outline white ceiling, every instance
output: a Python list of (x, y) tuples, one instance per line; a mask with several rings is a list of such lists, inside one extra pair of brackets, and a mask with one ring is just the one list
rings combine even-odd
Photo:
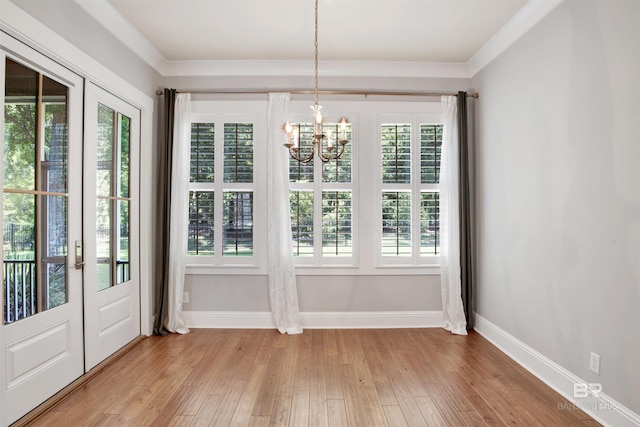
[[(314, 0), (74, 0), (162, 73), (167, 64), (211, 61), (222, 62), (247, 61), (312, 61), (314, 50)], [(466, 64), (499, 33), (510, 28), (518, 34), (516, 22), (532, 11), (532, 3), (557, 3), (562, 0), (319, 0), (319, 61), (407, 62), (415, 64)]]

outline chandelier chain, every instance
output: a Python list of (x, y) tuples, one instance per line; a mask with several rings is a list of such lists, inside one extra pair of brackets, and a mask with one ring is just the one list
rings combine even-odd
[(315, 52), (314, 63), (315, 69), (314, 67), (315, 77), (315, 105), (318, 106), (318, 0), (315, 0), (315, 31), (314, 42)]
[(315, 0), (315, 22), (314, 45), (314, 70), (315, 86), (314, 90), (315, 100), (315, 105), (312, 106), (313, 110), (313, 120), (312, 125), (313, 133), (310, 150), (306, 149), (302, 149), (302, 142), (300, 133), (301, 125), (293, 125), (287, 120), (283, 127), (286, 134), (286, 142), (284, 145), (288, 150), (291, 157), (295, 160), (302, 163), (308, 163), (317, 155), (323, 164), (341, 157), (345, 150), (346, 144), (348, 144), (347, 133), (348, 120), (344, 117), (340, 119), (339, 123), (335, 127), (336, 131), (334, 134), (330, 128), (324, 133), (324, 120), (318, 98), (319, 92), (318, 48), (319, 42), (319, 0)]

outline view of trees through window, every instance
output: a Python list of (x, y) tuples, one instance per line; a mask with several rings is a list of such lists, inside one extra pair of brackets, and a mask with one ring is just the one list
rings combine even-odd
[[(411, 123), (387, 123), (381, 125), (380, 133), (381, 143), (381, 173), (382, 191), (381, 196), (382, 256), (413, 256), (415, 252), (414, 247), (419, 245), (419, 255), (439, 255), (439, 195), (438, 190), (442, 136), (442, 124), (423, 124), (419, 126), (420, 137), (418, 147), (414, 142)], [(419, 156), (412, 156), (412, 149), (419, 149)], [(414, 205), (418, 210), (414, 214)], [(419, 237), (416, 233), (419, 228)], [(419, 175), (414, 171), (419, 170)]]
[[(253, 157), (254, 131), (254, 123), (193, 123), (191, 130), (191, 158), (189, 208), (188, 256), (250, 256), (254, 254), (253, 204), (254, 161)], [(216, 126), (222, 129), (221, 142), (216, 140)], [(221, 153), (221, 159), (216, 159), (216, 152)]]
[[(301, 257), (351, 257), (353, 253), (352, 217), (353, 213), (352, 194), (352, 144), (347, 144), (341, 157), (324, 163), (316, 157), (307, 163), (301, 163), (291, 157), (289, 164), (290, 194), (292, 235), (292, 244), (294, 256)], [(300, 144), (303, 156), (309, 153), (312, 145), (313, 128), (311, 123), (297, 123), (292, 125), (299, 138)], [(325, 135), (329, 129), (332, 135), (338, 135), (339, 129), (337, 123), (324, 123)], [(347, 139), (351, 140), (351, 125), (347, 126)], [(320, 243), (320, 247), (316, 248), (314, 242)]]
[[(379, 256), (367, 265), (429, 266), (440, 252), (439, 193), (440, 161), (443, 130), (438, 111), (430, 113), (380, 113), (367, 119), (371, 126), (371, 141), (358, 141), (367, 155), (372, 154), (378, 165), (359, 163), (356, 171), (352, 123), (347, 128), (347, 138), (350, 142), (340, 158), (322, 162), (316, 155), (304, 163), (290, 157), (288, 168), (292, 249), (298, 266), (356, 266), (359, 262), (356, 256), (357, 232), (365, 233), (365, 240), (375, 245), (370, 249)], [(211, 257), (212, 266), (241, 265), (232, 261), (220, 261), (224, 258), (253, 256), (267, 234), (266, 229), (254, 230), (255, 216), (270, 214), (256, 212), (256, 204), (267, 175), (257, 176), (259, 170), (254, 168), (254, 152), (260, 141), (253, 141), (256, 137), (254, 123), (249, 121), (224, 120), (225, 115), (199, 113), (203, 119), (192, 123), (189, 207), (188, 256), (203, 258), (201, 262), (192, 257), (193, 263), (208, 264), (204, 257)], [(311, 123), (302, 122), (290, 124), (296, 134), (301, 158), (311, 154), (313, 127)], [(324, 123), (325, 133), (339, 134), (338, 123)], [(358, 215), (368, 221), (361, 221), (362, 231), (353, 226)], [(358, 184), (354, 180), (356, 173), (365, 182)], [(358, 207), (367, 211), (358, 213)], [(355, 193), (364, 188), (365, 193)]]
[(130, 200), (129, 196), (130, 118), (102, 104), (98, 104), (98, 133), (96, 137), (96, 154), (97, 158), (96, 177), (96, 192), (97, 196), (96, 205), (96, 242), (97, 274), (96, 281), (98, 290), (102, 290), (130, 280), (129, 222), (129, 212)]
[(67, 87), (7, 57), (5, 65), (4, 141), (3, 236), (3, 267), (4, 319), (7, 324), (68, 302), (66, 268), (67, 246)]

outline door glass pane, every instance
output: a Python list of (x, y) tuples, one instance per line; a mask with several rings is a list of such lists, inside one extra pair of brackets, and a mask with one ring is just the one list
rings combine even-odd
[(130, 216), (129, 209), (130, 204), (128, 199), (130, 180), (129, 176), (130, 166), (130, 118), (123, 115), (119, 114), (119, 132), (117, 177), (119, 193), (118, 195), (116, 214), (117, 226), (115, 230), (117, 234), (116, 244), (119, 246), (116, 249), (116, 283), (123, 283), (130, 280), (130, 275), (129, 266), (130, 262), (129, 235)]
[(35, 190), (35, 165), (38, 115), (37, 110), (37, 102), (39, 90), (39, 77), (38, 73), (7, 58), (6, 63), (6, 79), (4, 113), (5, 120), (4, 143), (4, 187), (9, 189), (26, 190)]
[(3, 192), (4, 243), (3, 252), (3, 292), (4, 296), (3, 319), (7, 324), (67, 302), (67, 211), (68, 97), (67, 87), (25, 66), (7, 58), (5, 63), (6, 71), (4, 107), (5, 129), (4, 135)]
[(42, 196), (42, 209), (46, 214), (49, 219), (43, 227), (44, 229), (42, 235), (46, 243), (43, 247), (43, 265), (47, 267), (44, 273), (43, 282), (41, 287), (45, 300), (43, 305), (45, 309), (53, 308), (67, 302), (66, 260), (67, 254), (67, 224), (66, 220), (67, 204), (67, 197), (61, 196)]
[(130, 143), (130, 118), (119, 114), (120, 122), (120, 131), (119, 152), (118, 165), (119, 195), (121, 197), (129, 197), (129, 180), (130, 160), (129, 162), (130, 151), (129, 147)]
[(112, 256), (112, 234), (111, 223), (112, 211), (111, 206), (113, 158), (113, 146), (115, 128), (114, 123), (114, 110), (102, 104), (98, 104), (98, 122), (96, 142), (96, 155), (97, 159), (96, 178), (96, 192), (97, 196), (96, 207), (96, 245), (97, 273), (96, 282), (98, 291), (109, 288), (112, 284), (112, 270), (111, 266)]
[[(43, 140), (40, 165), (41, 189), (50, 193), (67, 193), (67, 87), (43, 75), (42, 82), (42, 108), (44, 116), (42, 135)], [(40, 206), (41, 217), (47, 218), (42, 223), (42, 255), (43, 267), (41, 288), (43, 297), (43, 309), (53, 308), (68, 302), (66, 269), (67, 249), (67, 195), (42, 195)]]
[(98, 198), (96, 205), (96, 217), (97, 221), (96, 228), (96, 247), (97, 269), (97, 290), (102, 290), (110, 287), (112, 282), (111, 277), (111, 215), (110, 200), (107, 198), (102, 199)]
[(97, 259), (97, 289), (102, 290), (130, 280), (130, 255), (129, 242), (130, 214), (129, 210), (130, 202), (129, 196), (130, 178), (130, 118), (125, 116), (102, 104), (98, 104), (98, 134), (96, 139), (97, 169), (96, 183), (97, 205), (96, 229), (97, 239), (96, 243)]
[(118, 236), (116, 243), (118, 246), (116, 253), (118, 258), (116, 263), (117, 267), (117, 283), (122, 283), (130, 280), (129, 264), (130, 260), (129, 245), (129, 201), (124, 200), (120, 200), (117, 202), (118, 212), (117, 217), (119, 221), (119, 225), (116, 230)]
[(63, 193), (67, 191), (67, 112), (66, 87), (44, 76), (43, 81), (43, 105), (44, 114), (43, 145), (41, 167), (41, 175), (44, 181), (42, 186), (46, 191)]
[(35, 230), (35, 196), (30, 194), (10, 193), (5, 192), (3, 197), (4, 215), (4, 259), (3, 266), (4, 288), (4, 319), (7, 324), (32, 315), (37, 312), (37, 284), (35, 250), (36, 245)]
[(108, 197), (111, 195), (112, 167), (113, 144), (114, 134), (114, 111), (100, 103), (98, 106), (98, 133), (96, 141), (97, 143), (96, 151), (97, 155), (97, 193), (98, 197)]

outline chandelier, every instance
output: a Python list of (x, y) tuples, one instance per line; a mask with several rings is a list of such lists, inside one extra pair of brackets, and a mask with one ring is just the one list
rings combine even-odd
[(289, 151), (291, 157), (301, 163), (309, 163), (316, 154), (323, 163), (339, 158), (343, 153), (348, 142), (347, 137), (347, 130), (348, 120), (344, 117), (339, 120), (337, 134), (334, 136), (330, 128), (324, 131), (324, 123), (325, 119), (322, 113), (322, 107), (318, 102), (318, 0), (315, 0), (315, 36), (314, 40), (315, 54), (314, 58), (315, 86), (315, 103), (310, 107), (313, 111), (313, 135), (311, 140), (312, 144), (311, 150), (308, 155), (302, 154), (308, 150), (301, 150), (300, 131), (300, 126), (295, 128), (288, 120), (283, 127), (286, 134), (286, 142), (284, 145)]

